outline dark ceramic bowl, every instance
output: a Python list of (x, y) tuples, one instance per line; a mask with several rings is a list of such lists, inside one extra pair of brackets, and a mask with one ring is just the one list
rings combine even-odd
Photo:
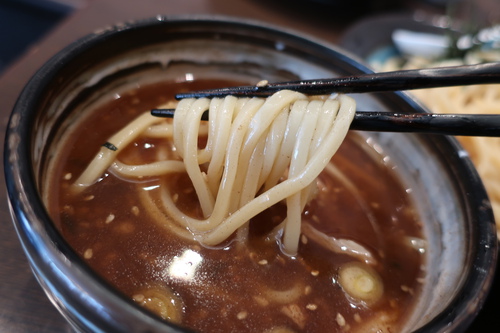
[[(68, 46), (44, 65), (28, 83), (20, 96), (11, 116), (6, 138), (4, 159), (7, 185), (14, 223), (33, 272), (50, 299), (68, 321), (79, 331), (112, 332), (177, 332), (183, 329), (163, 322), (118, 293), (92, 272), (63, 239), (47, 213), (42, 200), (45, 176), (54, 148), (68, 124), (82, 116), (83, 107), (103, 96), (112, 88), (138, 81), (147, 82), (185, 77), (187, 71), (198, 77), (225, 77), (256, 82), (263, 78), (271, 80), (308, 79), (369, 72), (367, 68), (338, 49), (314, 39), (260, 24), (225, 18), (175, 18), (157, 17), (148, 20), (114, 26), (92, 34)], [(362, 133), (389, 155), (406, 187), (412, 189), (414, 202), (423, 224), (428, 244), (427, 276), (424, 291), (407, 329), (425, 332), (447, 332), (464, 329), (473, 320), (483, 303), (491, 284), (496, 261), (497, 247), (495, 227), (488, 199), (482, 184), (466, 153), (453, 138), (412, 134)], [(414, 100), (402, 93), (355, 95), (360, 109), (408, 112), (426, 112)]]

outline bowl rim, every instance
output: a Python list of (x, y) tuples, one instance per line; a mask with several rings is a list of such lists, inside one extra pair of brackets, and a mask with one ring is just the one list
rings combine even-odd
[[(107, 288), (108, 283), (94, 273), (67, 243), (52, 223), (46, 223), (47, 229), (37, 230), (29, 219), (36, 218), (48, 222), (50, 218), (37, 191), (37, 186), (33, 172), (30, 144), (20, 144), (21, 139), (30, 137), (37, 101), (57, 72), (84, 51), (119, 35), (157, 25), (196, 24), (214, 24), (233, 25), (246, 29), (257, 29), (267, 31), (275, 37), (282, 36), (320, 47), (335, 53), (345, 61), (361, 71), (372, 71), (363, 62), (335, 46), (302, 33), (252, 20), (222, 16), (186, 15), (188, 16), (162, 16), (123, 23), (108, 27), (90, 34), (70, 44), (51, 58), (34, 74), (21, 93), (10, 116), (4, 143), (4, 166), (7, 191), (12, 214), (15, 218), (14, 224), (24, 250), (30, 261), (36, 263), (45, 260), (43, 250), (49, 251), (51, 260), (70, 260), (78, 272), (98, 282), (95, 289), (110, 296), (113, 302), (117, 302), (139, 314), (141, 319), (159, 330), (166, 327), (172, 330), (181, 332), (183, 328), (165, 322), (152, 315), (112, 288)], [(470, 324), (483, 304), (491, 285), (497, 257), (497, 244), (496, 231), (493, 216), (486, 192), (476, 171), (471, 162), (459, 156), (460, 145), (454, 140), (437, 140), (442, 144), (450, 144), (456, 154), (451, 157), (458, 167), (457, 172), (467, 176), (464, 183), (459, 184), (465, 200), (470, 203), (466, 217), (479, 227), (476, 232), (477, 248), (473, 248), (473, 268), (461, 289), (447, 309), (416, 331), (421, 332), (434, 331), (438, 327), (447, 328), (454, 327), (458, 329)], [(420, 107), (412, 98), (403, 93), (396, 93), (414, 108)], [(37, 273), (39, 282), (45, 283), (44, 277), (47, 272), (38, 267)], [(460, 315), (464, 315), (462, 322), (453, 322)], [(464, 299), (469, 299), (475, 302), (465, 304)], [(70, 322), (75, 323), (73, 318), (69, 318)]]

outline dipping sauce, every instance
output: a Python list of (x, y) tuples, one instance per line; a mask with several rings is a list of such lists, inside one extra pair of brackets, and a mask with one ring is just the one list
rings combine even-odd
[[(205, 247), (196, 242), (178, 238), (157, 221), (163, 218), (153, 206), (159, 199), (159, 187), (168, 185), (180, 209), (198, 217), (201, 213), (188, 175), (178, 173), (160, 177), (145, 177), (139, 181), (123, 179), (107, 171), (99, 182), (76, 194), (70, 191), (71, 186), (109, 137), (143, 112), (173, 100), (176, 92), (234, 84), (221, 81), (195, 81), (187, 83), (163, 83), (120, 92), (70, 129), (52, 164), (46, 187), (49, 212), (66, 240), (94, 271), (126, 296), (165, 319), (201, 332), (368, 332), (399, 332), (410, 316), (418, 298), (424, 276), (425, 246), (419, 219), (414, 210), (411, 197), (395, 174), (389, 158), (376, 150), (361, 136), (354, 132), (350, 133), (330, 163), (347, 178), (343, 180), (327, 169), (318, 177), (318, 194), (307, 206), (303, 214), (303, 229), (298, 255), (292, 258), (282, 252), (271, 231), (287, 215), (283, 205), (277, 204), (250, 221), (250, 237), (246, 243), (229, 241), (214, 248)], [(120, 160), (147, 163), (156, 159), (160, 150), (175, 150), (172, 144), (162, 139), (140, 138), (120, 153)], [(353, 267), (373, 273), (374, 279), (360, 285), (359, 290), (375, 288), (380, 292), (376, 297), (363, 299), (353, 295), (342, 281), (341, 272)], [(333, 251), (330, 245), (333, 238), (347, 242), (344, 251)]]

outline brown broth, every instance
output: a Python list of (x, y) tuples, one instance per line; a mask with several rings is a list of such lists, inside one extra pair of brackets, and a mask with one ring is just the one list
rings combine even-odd
[[(83, 170), (110, 135), (130, 121), (138, 114), (165, 102), (180, 90), (205, 88), (228, 85), (228, 82), (196, 82), (191, 84), (167, 83), (137, 89), (121, 95), (97, 110), (71, 133), (59, 155), (50, 177), (49, 211), (67, 241), (97, 273), (130, 298), (135, 297), (147, 286), (169, 286), (183, 301), (182, 325), (204, 332), (272, 332), (271, 329), (288, 328), (291, 332), (364, 331), (364, 325), (397, 331), (409, 316), (419, 294), (424, 256), (409, 244), (409, 237), (422, 238), (421, 228), (409, 196), (391, 169), (377, 153), (355, 133), (350, 133), (331, 162), (347, 175), (358, 191), (353, 194), (341, 183), (324, 172), (320, 177), (320, 190), (315, 200), (308, 205), (303, 215), (303, 223), (309, 223), (327, 235), (356, 241), (373, 252), (377, 260), (375, 268), (384, 283), (384, 296), (370, 307), (349, 298), (335, 281), (340, 264), (356, 260), (345, 254), (334, 254), (306, 237), (302, 238), (297, 258), (284, 256), (275, 240), (263, 237), (285, 210), (279, 205), (261, 214), (251, 222), (250, 239), (247, 246), (239, 246), (234, 241), (218, 249), (206, 248), (196, 243), (179, 240), (153, 220), (138, 199), (137, 188), (159, 185), (158, 178), (144, 179), (141, 183), (126, 182), (108, 172), (98, 186), (92, 186), (77, 196), (69, 194), (67, 190), (71, 183)], [(127, 158), (150, 159), (154, 150), (162, 142), (139, 139)], [(180, 195), (179, 203), (189, 200), (190, 182), (185, 176), (173, 175), (167, 180)], [(272, 291), (299, 290), (300, 297), (280, 303), (267, 296)], [(190, 255), (185, 265), (197, 266), (192, 277), (189, 270), (171, 273), (173, 264)], [(299, 313), (293, 320), (286, 313)]]

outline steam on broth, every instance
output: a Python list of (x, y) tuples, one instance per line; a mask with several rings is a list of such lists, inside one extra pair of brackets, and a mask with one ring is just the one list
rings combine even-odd
[[(47, 205), (52, 216), (67, 241), (96, 272), (128, 297), (164, 319), (204, 332), (284, 332), (367, 331), (367, 327), (383, 331), (399, 331), (409, 317), (418, 297), (423, 275), (424, 252), (421, 227), (409, 196), (393, 172), (387, 159), (355, 133), (348, 134), (332, 160), (299, 198), (301, 227), (296, 237), (297, 247), (285, 248), (280, 226), (290, 215), (282, 199), (244, 224), (244, 233), (231, 231), (229, 237), (214, 243), (204, 242), (202, 230), (194, 235), (181, 225), (173, 223), (163, 208), (164, 189), (168, 188), (169, 198), (186, 219), (191, 218), (203, 221), (213, 213), (204, 211), (198, 200), (199, 189), (182, 168), (163, 175), (132, 176), (119, 170), (120, 164), (141, 165), (171, 159), (180, 163), (182, 152), (161, 134), (141, 135), (119, 150), (118, 163), (97, 173), (97, 179), (76, 190), (74, 183), (83, 184), (82, 175), (105, 142), (116, 145), (110, 138), (145, 111), (173, 101), (173, 94), (180, 91), (231, 85), (235, 83), (214, 80), (186, 83), (162, 83), (121, 92), (118, 97), (100, 106), (67, 133), (50, 170)], [(203, 134), (196, 143), (202, 150), (210, 144)], [(275, 183), (281, 184), (288, 175), (287, 168)]]

